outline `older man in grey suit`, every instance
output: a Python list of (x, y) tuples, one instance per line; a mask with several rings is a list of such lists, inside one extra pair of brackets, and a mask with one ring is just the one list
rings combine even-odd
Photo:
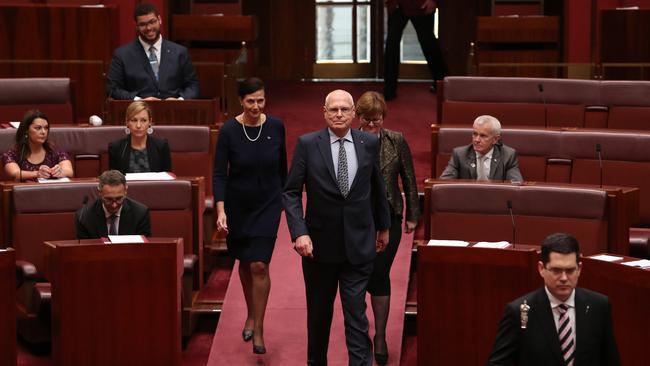
[(494, 116), (483, 115), (476, 118), (473, 125), (473, 133), (472, 144), (455, 148), (446, 168), (441, 175), (439, 179), (463, 179), (523, 181), (519, 166), (516, 152), (513, 148), (503, 145), (500, 141), (501, 124)]

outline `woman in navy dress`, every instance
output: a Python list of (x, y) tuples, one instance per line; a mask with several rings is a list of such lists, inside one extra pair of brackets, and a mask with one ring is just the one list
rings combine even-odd
[(228, 234), (227, 243), (229, 253), (239, 260), (239, 273), (248, 310), (247, 318), (242, 333), (244, 341), (253, 340), (253, 353), (266, 353), (263, 336), (263, 321), (270, 288), (269, 264), (276, 240), (282, 206), (281, 195), (287, 173), (287, 165), (285, 141), (285, 130), (281, 120), (263, 113), (265, 105), (265, 94), (263, 81), (257, 78), (248, 78), (239, 85), (239, 99), (244, 111), (232, 119), (226, 121), (220, 131), (215, 156), (213, 176), (215, 201), (217, 202), (217, 229)]

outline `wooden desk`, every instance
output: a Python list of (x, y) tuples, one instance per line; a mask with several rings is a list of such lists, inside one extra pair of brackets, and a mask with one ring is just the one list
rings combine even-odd
[(10, 366), (16, 365), (17, 360), (16, 345), (16, 308), (15, 295), (16, 291), (15, 268), (15, 252), (11, 249), (6, 250), (0, 250), (0, 364)]
[(583, 267), (579, 281), (580, 286), (605, 294), (610, 298), (615, 335), (621, 358), (621, 365), (650, 365), (650, 355), (646, 349), (650, 343), (650, 319), (647, 315), (648, 307), (650, 303), (650, 270), (646, 270), (627, 266), (620, 263), (634, 260), (638, 258), (625, 257), (619, 262), (607, 262), (590, 258), (582, 258)]
[[(219, 101), (215, 99), (203, 100), (195, 99), (197, 100), (169, 101), (146, 101), (152, 110), (154, 124), (163, 125), (213, 125), (221, 121), (220, 112)], [(133, 101), (127, 100), (120, 100), (108, 99), (108, 109), (107, 124), (116, 125), (124, 125), (126, 109)]]
[(83, 365), (107, 366), (118, 365), (181, 365), (181, 287), (183, 242), (182, 238), (150, 238), (149, 243), (109, 245), (96, 240), (44, 242), (47, 266), (46, 275), (52, 285), (52, 349), (54, 365), (68, 366)]
[(539, 286), (541, 282), (540, 278), (533, 270), (539, 257), (534, 249), (521, 250), (506, 250), (496, 249), (423, 246), (418, 248), (417, 258), (418, 308), (417, 320), (418, 336), (418, 366), (439, 365), (483, 365), (488, 358), (497, 333), (498, 324), (507, 303)]

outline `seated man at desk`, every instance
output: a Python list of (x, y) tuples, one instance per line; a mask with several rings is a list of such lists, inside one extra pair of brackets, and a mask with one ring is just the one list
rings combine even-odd
[(98, 193), (100, 197), (93, 204), (84, 206), (76, 212), (75, 218), (76, 228), (76, 235), (78, 239), (91, 239), (105, 237), (109, 235), (138, 235), (151, 236), (150, 219), (149, 209), (144, 205), (127, 197), (127, 185), (125, 176), (117, 170), (109, 170), (102, 173), (99, 177)]
[(142, 3), (137, 5), (134, 14), (135, 25), (138, 36), (135, 41), (119, 47), (114, 53), (107, 76), (107, 96), (114, 99), (127, 100), (154, 100), (195, 99), (199, 97), (199, 83), (187, 49), (182, 46), (162, 38), (160, 31), (162, 23), (161, 18), (156, 8), (150, 4)]
[(493, 180), (523, 181), (516, 152), (513, 148), (504, 145), (500, 142), (501, 124), (494, 116), (483, 115), (476, 118), (473, 124), (473, 135), (471, 144), (455, 148), (446, 168), (441, 175), (439, 179), (460, 179)]

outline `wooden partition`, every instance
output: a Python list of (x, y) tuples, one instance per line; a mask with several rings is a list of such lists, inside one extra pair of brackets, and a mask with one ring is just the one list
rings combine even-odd
[(181, 277), (183, 273), (183, 239), (151, 238), (147, 244), (105, 244), (97, 240), (48, 242), (44, 243), (47, 267), (46, 274), (52, 285), (52, 353), (55, 366), (170, 365), (181, 365)]
[(650, 355), (646, 349), (650, 343), (650, 319), (646, 315), (650, 301), (650, 270), (631, 267), (620, 264), (637, 258), (626, 257), (622, 260), (617, 262), (606, 262), (589, 258), (582, 258), (583, 267), (579, 282), (580, 286), (605, 294), (610, 298), (615, 335), (621, 358), (621, 365), (650, 365)]
[(483, 365), (487, 360), (497, 333), (498, 324), (507, 303), (539, 286), (542, 280), (531, 269), (535, 268), (538, 257), (535, 250), (509, 250), (474, 248), (464, 248), (420, 246), (417, 253), (418, 313), (417, 319), (418, 337), (418, 366), (441, 365)]
[(600, 12), (601, 19), (599, 33), (601, 42), (600, 57), (603, 68), (603, 78), (610, 80), (650, 80), (650, 9), (627, 10), (605, 9)]
[(16, 305), (15, 300), (16, 289), (15, 268), (15, 252), (11, 249), (6, 250), (0, 249), (0, 365), (15, 366), (17, 361), (16, 344), (16, 313), (15, 309)]
[(105, 87), (103, 73), (111, 58), (113, 50), (118, 46), (117, 33), (118, 10), (116, 6), (109, 5), (89, 7), (76, 5), (24, 4), (20, 5), (0, 5), (0, 34), (6, 35), (0, 38), (0, 76), (5, 77), (68, 77), (75, 83), (76, 99), (76, 115), (78, 119), (87, 121), (89, 115), (101, 113)]
[[(151, 101), (147, 101), (153, 112), (153, 118), (154, 124), (165, 125), (214, 125), (222, 121), (219, 101), (215, 99), (205, 100), (196, 100)], [(108, 124), (115, 125), (124, 125), (126, 109), (134, 101), (126, 100), (120, 100), (108, 99)]]

